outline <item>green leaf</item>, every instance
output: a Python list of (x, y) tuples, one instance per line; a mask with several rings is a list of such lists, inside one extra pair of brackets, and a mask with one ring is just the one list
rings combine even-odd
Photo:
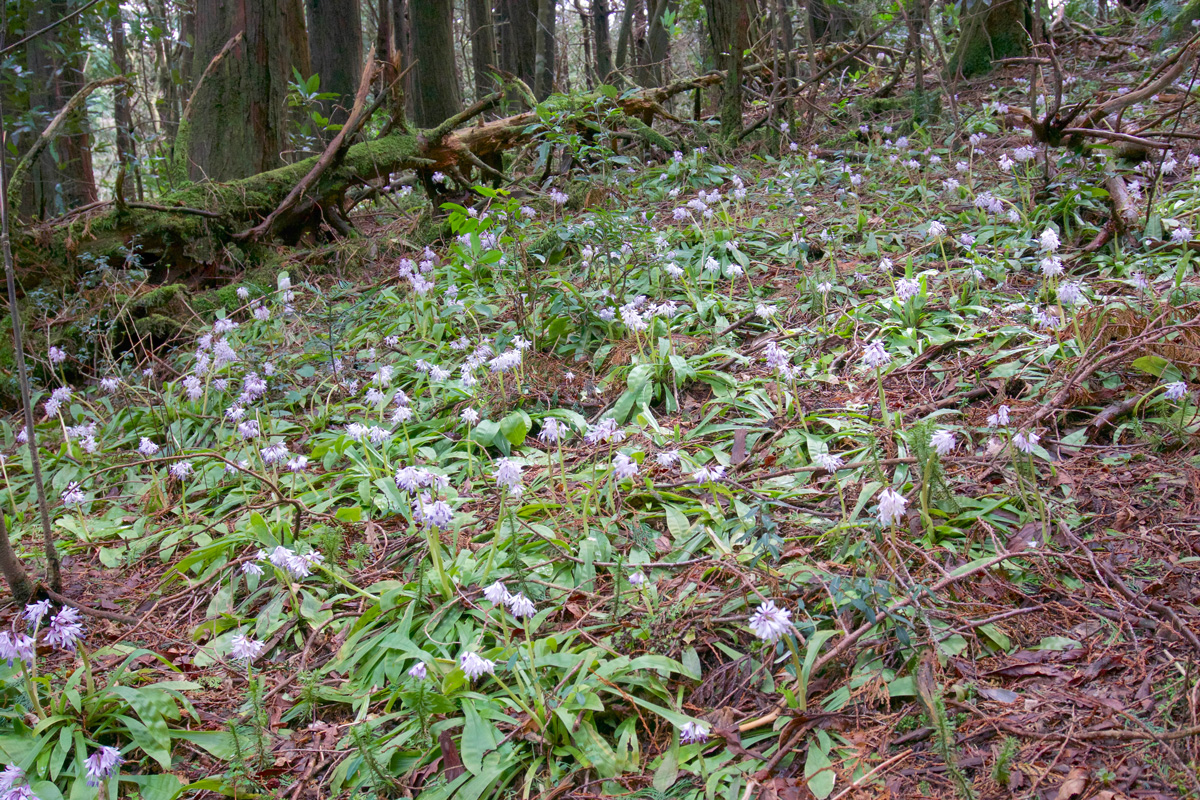
[(462, 704), (465, 722), (460, 744), (460, 753), (464, 765), (472, 774), (479, 775), (483, 770), (483, 759), (485, 754), (495, 748), (498, 741), (497, 733), (493, 724), (483, 720), (475, 708), (473, 702), (464, 700)]
[(816, 631), (808, 642), (804, 662), (802, 666), (799, 697), (797, 698), (800, 710), (806, 710), (806, 703), (807, 687), (813, 667), (818, 657), (820, 650), (824, 643), (839, 632), (835, 629)]
[(352, 523), (361, 521), (363, 512), (359, 505), (338, 508), (333, 516), (340, 521)]
[(653, 782), (653, 788), (658, 792), (664, 794), (675, 785), (678, 779), (679, 769), (677, 747), (672, 746), (664, 755), (662, 760), (654, 775)]
[(813, 739), (809, 743), (804, 772), (806, 782), (810, 790), (819, 800), (824, 800), (832, 794), (836, 780), (836, 776), (832, 768), (832, 763), (826, 751), (822, 749), (817, 740)]
[(532, 421), (526, 412), (519, 410), (511, 413), (500, 422), (499, 429), (501, 434), (514, 446), (521, 446), (532, 427)]

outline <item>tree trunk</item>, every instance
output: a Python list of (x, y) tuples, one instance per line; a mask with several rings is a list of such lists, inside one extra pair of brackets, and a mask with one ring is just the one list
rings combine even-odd
[(846, 41), (855, 28), (853, 17), (849, 9), (836, 0), (808, 0), (808, 8), (812, 34), (815, 41), (828, 41), (839, 42)]
[(490, 0), (467, 0), (468, 17), (471, 33), (472, 64), (474, 76), (475, 99), (478, 100), (495, 90), (496, 82), (493, 76), (493, 71), (497, 66), (493, 16)]
[(669, 31), (664, 22), (664, 18), (668, 12), (675, 12), (679, 6), (677, 0), (657, 0), (649, 5), (651, 16), (649, 21), (647, 39), (647, 57), (643, 69), (642, 86), (659, 86), (666, 82), (669, 53)]
[(0, 512), (0, 571), (12, 594), (14, 600), (18, 605), (26, 603), (32, 597), (33, 584), (28, 577), (23, 565), (13, 549), (10, 541), (2, 512)]
[(164, 0), (153, 0), (147, 3), (147, 10), (150, 14), (149, 22), (162, 30), (165, 34), (151, 39), (155, 62), (155, 79), (157, 86), (157, 94), (154, 98), (155, 109), (162, 129), (170, 137), (176, 136), (182, 111), (182, 102), (179, 85), (176, 79), (178, 63), (170, 45), (171, 18)]
[(961, 23), (962, 34), (946, 68), (966, 78), (985, 73), (991, 70), (993, 62), (1001, 59), (1025, 55), (1029, 48), (1030, 13), (1028, 0), (997, 0), (988, 4), (982, 0), (975, 0)]
[[(407, 69), (414, 61), (412, 38), (412, 28), (409, 16), (408, 0), (391, 0), (393, 45), (395, 51), (399, 53), (398, 66), (402, 72), (407, 70), (398, 89), (404, 100), (404, 113), (411, 117), (415, 112), (414, 87), (414, 72)], [(398, 115), (401, 111), (397, 102), (393, 112)]]
[(628, 56), (630, 44), (633, 35), (634, 19), (636, 7), (642, 0), (625, 0), (625, 6), (619, 31), (616, 52), (615, 69), (619, 71), (624, 70), (628, 63)]
[(453, 36), (453, 0), (419, 0), (410, 6), (415, 66), (415, 119), (417, 126), (425, 128), (433, 127), (461, 111), (461, 105)]
[(207, 65), (232, 37), (241, 31), (243, 38), (204, 81), (194, 98), (187, 132), (180, 132), (188, 147), (189, 174), (192, 179), (230, 180), (266, 171), (284, 164), (287, 126), (286, 98), (293, 68), (308, 75), (310, 65), (299, 0), (198, 0), (196, 19), (196, 64)]
[(336, 98), (324, 104), (324, 113), (332, 123), (340, 125), (345, 122), (352, 106), (362, 69), (362, 29), (359, 0), (306, 0), (308, 40), (312, 70), (320, 77), (320, 91), (336, 94)]
[[(85, 107), (72, 114), (54, 147), (45, 151), (31, 170), (30, 178), (33, 188), (31, 215), (40, 217), (49, 216), (95, 201), (97, 197), (90, 146), (90, 128)], [(26, 55), (30, 78), (30, 107), (39, 130), (52, 118), (83, 85), (81, 32), (78, 26), (63, 25), (39, 37), (27, 45)], [(26, 31), (38, 30), (70, 12), (69, 4), (63, 0), (48, 0), (30, 4)]]
[(743, 54), (747, 47), (749, 21), (748, 0), (712, 0), (707, 4), (708, 22), (712, 44), (719, 68), (725, 72), (721, 103), (721, 135), (729, 141), (742, 132), (742, 83), (744, 71)]
[(597, 78), (600, 83), (607, 83), (613, 68), (609, 23), (609, 9), (608, 0), (592, 0), (591, 7), (592, 11), (591, 22), (595, 45), (596, 68)]
[[(127, 177), (135, 177), (135, 183), (141, 183), (135, 176), (131, 176), (130, 164), (136, 164), (136, 149), (132, 134), (132, 117), (130, 105), (130, 91), (128, 86), (116, 86), (114, 90), (114, 114), (116, 149), (119, 183), (124, 184), (119, 187), (122, 197), (128, 196), (129, 185), (126, 181)], [(114, 16), (110, 21), (112, 57), (114, 66), (117, 72), (124, 76), (129, 75), (129, 68), (126, 49), (124, 24), (118, 4)]]
[(556, 41), (555, 34), (557, 7), (557, 0), (538, 0), (538, 11), (535, 41), (536, 54), (535, 59), (535, 74), (534, 93), (539, 101), (546, 99), (554, 90), (556, 73)]
[(501, 68), (518, 77), (532, 89), (535, 82), (535, 59), (537, 40), (537, 9), (535, 0), (498, 0), (497, 9), (497, 31), (499, 35)]

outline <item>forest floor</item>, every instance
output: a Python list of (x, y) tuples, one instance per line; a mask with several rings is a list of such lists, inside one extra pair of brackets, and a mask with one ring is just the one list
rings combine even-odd
[[(79, 651), (40, 641), (35, 659), (0, 665), (8, 709), (0, 753), (27, 772), (40, 798), (85, 796), (83, 756), (99, 745), (118, 747), (126, 762), (108, 781), (153, 799), (179, 796), (649, 798), (1035, 797), (1056, 800), (1200, 796), (1200, 404), (1200, 292), (1191, 227), (1200, 208), (1200, 159), (1184, 146), (1138, 161), (1103, 146), (1081, 153), (1038, 146), (1002, 105), (1027, 102), (1029, 67), (1005, 68), (958, 91), (961, 140), (945, 117), (918, 125), (905, 103), (872, 103), (881, 75), (822, 97), (810, 119), (732, 154), (692, 151), (644, 163), (637, 151), (596, 153), (590, 172), (467, 208), (447, 206), (446, 235), (430, 239), (417, 196), (355, 217), (362, 236), (305, 254), (283, 252), (285, 272), (247, 290), (215, 320), (195, 317), (196, 341), (84, 372), (80, 353), (69, 353), (71, 393), (40, 396), (38, 435), (69, 599), (89, 608)], [(1083, 33), (1069, 46), (1067, 101), (1115, 94), (1149, 76), (1151, 47)], [(0, 424), (12, 535), (33, 567), (40, 535), (27, 453), (10, 420)], [(1189, 88), (1186, 78), (1125, 115), (1168, 129)], [(1106, 179), (1122, 178), (1137, 212), (1106, 245), (1089, 247), (1115, 218)], [(36, 634), (17, 607), (3, 608), (4, 628)], [(1177, 130), (1198, 130), (1190, 107)]]

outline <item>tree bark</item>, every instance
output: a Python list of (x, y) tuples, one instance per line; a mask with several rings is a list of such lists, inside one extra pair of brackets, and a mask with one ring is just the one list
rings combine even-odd
[(729, 141), (740, 134), (742, 126), (742, 83), (744, 72), (743, 54), (747, 47), (749, 21), (748, 0), (711, 0), (707, 5), (709, 30), (718, 67), (725, 72), (721, 103), (721, 135)]
[[(90, 129), (86, 106), (71, 113), (54, 148), (45, 149), (31, 171), (33, 190), (32, 216), (45, 217), (97, 200), (90, 144)], [(81, 33), (78, 26), (63, 25), (28, 43), (26, 52), (27, 66), (32, 74), (29, 93), (31, 109), (40, 128), (83, 87)], [(26, 30), (38, 30), (68, 13), (70, 9), (66, 0), (48, 0), (30, 4)]]
[(492, 73), (497, 66), (493, 16), (490, 0), (467, 0), (468, 19), (471, 31), (472, 63), (474, 76), (475, 99), (479, 100), (495, 90), (496, 82)]
[(453, 36), (453, 0), (419, 0), (410, 6), (415, 64), (415, 120), (418, 127), (429, 128), (434, 127), (460, 111), (461, 105)]
[(241, 31), (243, 38), (194, 92), (187, 132), (182, 133), (188, 146), (189, 174), (192, 179), (230, 180), (266, 171), (284, 164), (287, 126), (286, 98), (293, 68), (308, 75), (310, 63), (299, 0), (198, 0), (196, 19), (196, 62), (207, 65), (232, 36)]
[(26, 603), (32, 596), (33, 586), (21, 562), (12, 547), (5, 524), (3, 512), (0, 512), (0, 570), (13, 596), (14, 601), (19, 605)]
[(592, 0), (591, 7), (592, 11), (591, 20), (595, 45), (596, 67), (597, 78), (600, 83), (608, 83), (613, 69), (612, 52), (609, 25), (609, 9), (608, 0)]
[(634, 19), (636, 8), (641, 0), (625, 0), (625, 6), (618, 35), (615, 62), (615, 69), (619, 71), (624, 70), (628, 63), (628, 55), (633, 33)]
[(965, 78), (989, 72), (995, 60), (1025, 55), (1029, 48), (1030, 13), (1028, 0), (998, 0), (988, 3), (983, 0), (975, 0), (967, 13), (963, 15), (961, 36), (947, 66), (948, 70)]
[(336, 98), (324, 104), (324, 113), (333, 124), (343, 124), (347, 119), (362, 70), (362, 27), (359, 0), (306, 0), (308, 40), (312, 71), (320, 77), (320, 91), (336, 94)]
[[(404, 113), (411, 117), (415, 110), (414, 93), (414, 72), (408, 69), (414, 60), (412, 41), (412, 26), (409, 17), (409, 0), (391, 0), (393, 45), (395, 53), (398, 53), (397, 66), (404, 74), (397, 91), (401, 94), (404, 101)], [(393, 114), (399, 114), (402, 110), (397, 102)]]
[(535, 0), (498, 0), (497, 9), (497, 31), (499, 35), (501, 68), (517, 77), (532, 89), (535, 82), (535, 64), (537, 28), (537, 8)]
[[(132, 133), (132, 116), (130, 104), (129, 86), (116, 86), (114, 90), (114, 114), (116, 149), (119, 183), (123, 183), (126, 176), (131, 172), (130, 166), (136, 164), (136, 148)], [(128, 76), (129, 70), (125, 40), (124, 24), (118, 4), (115, 14), (110, 21), (111, 47), (114, 67), (121, 76)], [(123, 199), (126, 195), (125, 186), (118, 187)]]
[(677, 0), (656, 0), (648, 5), (651, 10), (651, 17), (649, 21), (647, 39), (647, 58), (642, 70), (643, 78), (640, 82), (642, 86), (658, 86), (663, 84), (667, 78), (669, 51), (669, 32), (663, 20), (667, 12), (675, 12), (679, 6)]
[(535, 59), (535, 74), (534, 93), (539, 101), (546, 99), (554, 90), (556, 73), (556, 39), (555, 35), (557, 6), (557, 0), (538, 0), (538, 11), (535, 41), (536, 54)]

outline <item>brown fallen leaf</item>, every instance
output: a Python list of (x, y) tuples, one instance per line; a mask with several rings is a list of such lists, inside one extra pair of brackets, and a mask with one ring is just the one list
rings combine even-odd
[(454, 743), (452, 731), (445, 729), (439, 733), (438, 741), (441, 749), (443, 770), (447, 782), (451, 782), (464, 773), (465, 769), (457, 748)]
[(1056, 800), (1073, 800), (1082, 797), (1088, 782), (1088, 772), (1081, 768), (1077, 767), (1071, 769), (1063, 783), (1060, 787), (1056, 796)]

